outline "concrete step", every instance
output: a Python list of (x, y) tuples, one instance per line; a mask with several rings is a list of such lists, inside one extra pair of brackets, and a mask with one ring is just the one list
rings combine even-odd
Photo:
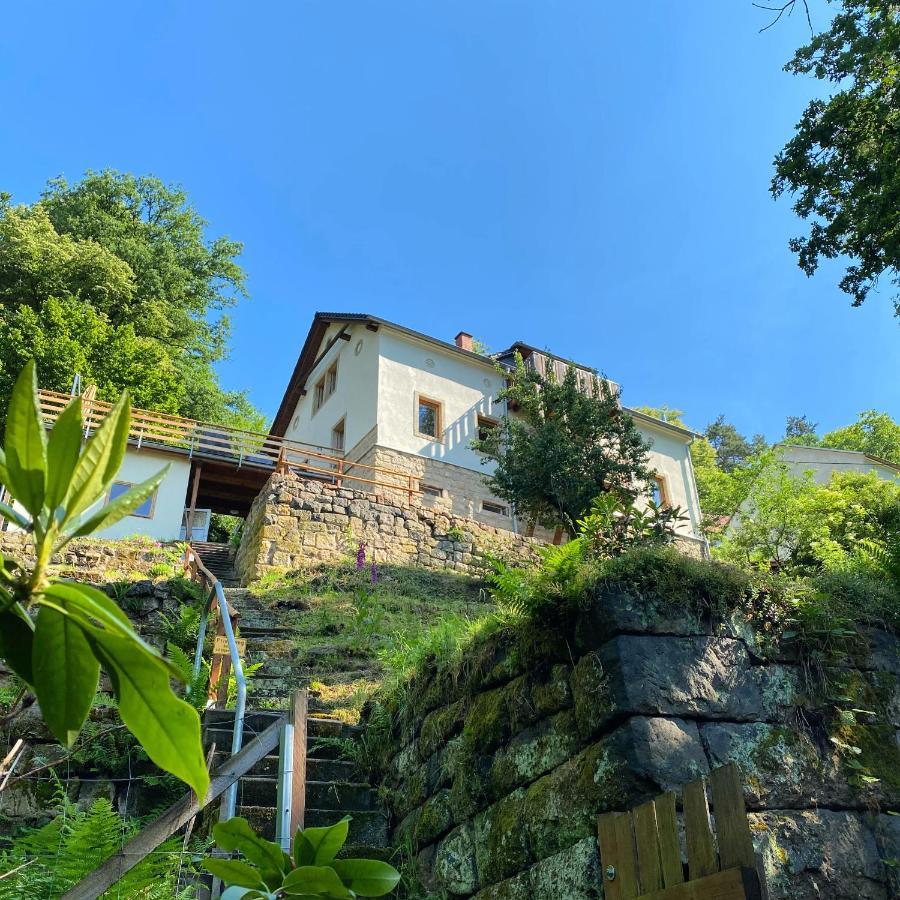
[[(389, 848), (387, 818), (383, 812), (373, 811), (350, 813), (352, 817), (349, 825), (348, 844), (363, 845), (376, 848)], [(266, 806), (238, 805), (237, 814), (247, 819), (254, 830), (265, 838), (273, 841), (275, 834), (275, 808)], [(306, 827), (322, 827), (331, 825), (340, 820), (344, 814), (339, 811), (329, 809), (307, 808), (304, 823)]]
[[(357, 780), (357, 773), (355, 765), (351, 761), (314, 756), (307, 758), (307, 779), (311, 781), (328, 782), (342, 782), (349, 783)], [(262, 759), (252, 770), (253, 776), (275, 778), (278, 772), (278, 757), (276, 753)], [(218, 750), (214, 758), (214, 770), (227, 761), (231, 754)]]
[[(357, 782), (314, 781), (307, 779), (306, 784), (306, 802), (308, 807), (339, 812), (339, 816), (347, 813), (371, 811), (377, 807), (377, 796), (368, 784)], [(245, 805), (262, 807), (275, 806), (277, 795), (277, 777), (252, 774), (241, 778), (238, 793), (239, 802)]]

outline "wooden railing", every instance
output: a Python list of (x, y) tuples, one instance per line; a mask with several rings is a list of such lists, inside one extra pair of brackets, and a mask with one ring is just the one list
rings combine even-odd
[[(289, 470), (318, 479), (334, 487), (361, 485), (396, 491), (408, 496), (409, 502), (421, 492), (416, 477), (399, 470), (349, 460), (333, 449), (265, 434), (217, 425), (173, 415), (132, 408), (129, 440), (139, 448), (146, 443), (174, 448), (206, 458), (217, 458), (241, 466)], [(39, 405), (46, 426), (52, 425), (72, 398), (68, 394), (41, 389), (39, 393)], [(85, 437), (98, 427), (111, 408), (109, 403), (94, 399), (86, 391), (82, 398)]]
[(610, 900), (762, 900), (765, 896), (765, 881), (760, 875), (761, 867), (755, 853), (745, 807), (739, 771), (733, 763), (710, 772), (716, 835), (712, 830), (707, 798), (707, 779), (701, 778), (683, 786), (684, 829), (687, 861), (687, 878), (684, 871), (676, 814), (676, 794), (670, 791), (628, 812), (602, 814), (598, 820), (598, 837), (604, 886), (603, 896)]

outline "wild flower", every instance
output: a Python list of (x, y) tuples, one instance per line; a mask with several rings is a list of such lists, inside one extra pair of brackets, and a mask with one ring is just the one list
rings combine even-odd
[(365, 567), (366, 561), (366, 544), (361, 542), (358, 547), (356, 555), (356, 569), (361, 570)]

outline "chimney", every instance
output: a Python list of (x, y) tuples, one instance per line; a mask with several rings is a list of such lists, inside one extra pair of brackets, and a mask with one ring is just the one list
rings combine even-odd
[(461, 331), (456, 335), (455, 340), (456, 346), (466, 351), (473, 352), (473, 339), (471, 334)]

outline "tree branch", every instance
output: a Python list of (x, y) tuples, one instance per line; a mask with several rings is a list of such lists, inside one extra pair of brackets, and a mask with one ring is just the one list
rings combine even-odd
[[(786, 12), (789, 17), (793, 12), (798, 0), (788, 0), (781, 6), (770, 6), (754, 2), (752, 5), (757, 8), (770, 11), (777, 13), (774, 19), (767, 25), (760, 29), (760, 34), (774, 26), (782, 17)], [(808, 1), (809, 0), (802, 0), (808, 24), (811, 34), (814, 33)]]

